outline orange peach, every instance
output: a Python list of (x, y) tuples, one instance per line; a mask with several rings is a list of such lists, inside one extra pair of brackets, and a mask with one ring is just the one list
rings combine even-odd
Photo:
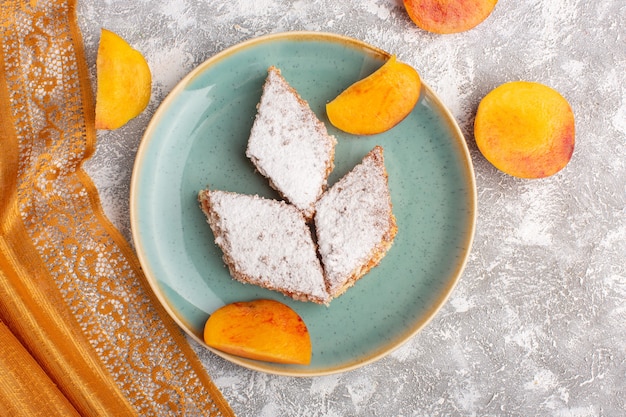
[(114, 129), (119, 128), (138, 115), (145, 109), (149, 101), (151, 93), (151, 73), (148, 65), (141, 53), (134, 49), (123, 39), (113, 32), (102, 28), (96, 62), (97, 84), (95, 119), (95, 129)]
[(345, 132), (353, 134), (368, 135), (381, 133), (390, 129), (402, 121), (414, 108), (419, 98), (421, 89), (421, 80), (416, 70), (409, 65), (398, 61), (393, 55), (387, 62), (376, 71), (367, 77), (358, 81), (350, 86), (330, 102), (326, 106), (327, 115), (332, 125)]
[(422, 29), (431, 32), (439, 34), (446, 34), (462, 32), (471, 29), (481, 23), (490, 15), (498, 0), (403, 0), (406, 11), (413, 22)]
[(206, 322), (204, 330), (204, 341), (209, 346), (227, 353), (256, 360), (290, 364), (310, 364), (312, 350), (309, 332), (303, 320), (295, 311), (285, 304), (272, 300), (262, 299), (252, 301), (231, 303), (220, 308), (213, 313)]
[(474, 125), (474, 133), (477, 146), (486, 159), (500, 170), (513, 176), (524, 178), (540, 178), (552, 175), (564, 168), (570, 160), (573, 154), (575, 137), (575, 122), (573, 112), (567, 100), (552, 88), (536, 82), (515, 81), (503, 84), (493, 90), (482, 99), (478, 107)]

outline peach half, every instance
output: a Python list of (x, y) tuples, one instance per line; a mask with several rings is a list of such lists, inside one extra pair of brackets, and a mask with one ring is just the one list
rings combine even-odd
[(554, 174), (564, 168), (572, 157), (575, 139), (575, 122), (573, 112), (567, 100), (555, 90), (540, 83), (521, 81), (516, 81), (503, 84), (488, 93), (479, 103), (474, 124), (474, 132), (476, 143), (480, 151), (495, 167), (512, 176), (523, 178), (543, 178)]
[(406, 11), (413, 22), (422, 29), (433, 33), (442, 34), (448, 34), (466, 31), (473, 28), (485, 20), (492, 12), (498, 0), (403, 0)]
[(146, 107), (149, 101), (151, 93), (151, 73), (148, 65), (142, 54), (130, 46), (123, 38), (108, 30), (102, 29), (96, 61), (97, 84), (95, 118), (95, 129), (117, 129), (142, 112)]
[(351, 85), (326, 105), (326, 110), (330, 123), (337, 128), (350, 134), (367, 135), (381, 133), (390, 129), (402, 121), (414, 108), (419, 98), (421, 90), (421, 80), (416, 70), (409, 65), (398, 61), (395, 56), (391, 56), (389, 60), (371, 75), (358, 81)]
[(204, 340), (207, 345), (221, 351), (246, 358), (264, 361), (288, 364), (309, 364), (312, 356), (312, 350), (309, 332), (302, 318), (290, 307), (277, 301), (265, 299), (251, 301), (230, 303), (220, 308), (211, 315), (204, 326)]

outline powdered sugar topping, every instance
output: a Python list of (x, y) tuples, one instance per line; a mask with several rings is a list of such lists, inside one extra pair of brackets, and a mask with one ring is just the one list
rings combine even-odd
[(214, 231), (216, 243), (230, 259), (229, 267), (234, 268), (235, 276), (242, 274), (246, 276), (251, 283), (292, 293), (309, 295), (324, 302), (328, 297), (322, 271), (310, 232), (301, 213), (294, 207), (283, 202), (247, 195), (215, 190), (210, 190), (209, 194), (210, 204), (209, 222)]
[(258, 113), (251, 131), (246, 154), (253, 162), (259, 171), (270, 180), (272, 186), (308, 217), (312, 215), (313, 205), (325, 189), (327, 176), (333, 167), (334, 147), (337, 140), (328, 134), (324, 125), (281, 75), (278, 69), (271, 66), (258, 107)]
[(318, 239), (319, 250), (324, 266), (331, 295), (343, 286), (352, 273), (370, 260), (374, 251), (378, 250), (378, 246), (390, 229), (392, 214), (386, 174), (383, 163), (382, 148), (376, 146), (352, 171), (347, 174), (320, 198), (316, 207), (315, 223)]

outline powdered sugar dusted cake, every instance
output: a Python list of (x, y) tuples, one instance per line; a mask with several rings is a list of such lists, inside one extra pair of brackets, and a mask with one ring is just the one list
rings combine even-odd
[(250, 135), (246, 152), (247, 157), (251, 159), (258, 171), (268, 179), (271, 185), (275, 189), (288, 201), (302, 211), (307, 219), (313, 215), (315, 203), (326, 188), (328, 175), (333, 170), (334, 150), (337, 140), (327, 133), (326, 127), (317, 117), (310, 107), (288, 83), (281, 74), (280, 70), (272, 66), (268, 70), (268, 75), (264, 84), (261, 98), (257, 108), (257, 114)]
[(328, 289), (331, 297), (336, 297), (344, 292), (373, 267), (377, 265), (390, 248), (397, 232), (397, 227), (393, 214), (382, 148), (377, 146), (368, 153), (361, 162), (329, 189), (319, 200), (316, 205), (315, 224), (319, 251), (324, 268)]
[(275, 290), (298, 300), (326, 304), (329, 298), (322, 270), (310, 230), (301, 212), (294, 207), (281, 201), (266, 199), (261, 197), (216, 190), (202, 190), (198, 197), (202, 209), (214, 234), (216, 243), (222, 250), (224, 260), (233, 278), (241, 282), (255, 284), (271, 290)]

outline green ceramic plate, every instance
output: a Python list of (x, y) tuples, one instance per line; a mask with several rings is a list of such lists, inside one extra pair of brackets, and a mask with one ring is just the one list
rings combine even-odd
[[(186, 76), (163, 102), (147, 128), (136, 158), (131, 187), (131, 219), (134, 242), (144, 271), (156, 295), (174, 320), (192, 337), (202, 344), (203, 325), (212, 311), (227, 303), (262, 298), (276, 299), (290, 305), (302, 316), (311, 334), (313, 354), (310, 366), (281, 365), (243, 359), (215, 351), (218, 355), (245, 367), (276, 374), (310, 376), (349, 370), (371, 362), (392, 351), (420, 330), (446, 301), (464, 268), (474, 233), (476, 210), (476, 196), (473, 170), (466, 143), (451, 115), (426, 85), (415, 109), (403, 122), (384, 134), (365, 137), (343, 134), (328, 124), (323, 105), (352, 83), (370, 74), (384, 63), (390, 54), (356, 40), (330, 34), (298, 32), (267, 36), (247, 41), (209, 59)], [(393, 206), (399, 230), (393, 246), (381, 263), (328, 307), (290, 300), (283, 295), (232, 280), (196, 200), (198, 191), (206, 187), (279, 198), (244, 155), (267, 67), (275, 64), (337, 138), (335, 169), (329, 180), (330, 185), (357, 164), (374, 145), (384, 146)]]

